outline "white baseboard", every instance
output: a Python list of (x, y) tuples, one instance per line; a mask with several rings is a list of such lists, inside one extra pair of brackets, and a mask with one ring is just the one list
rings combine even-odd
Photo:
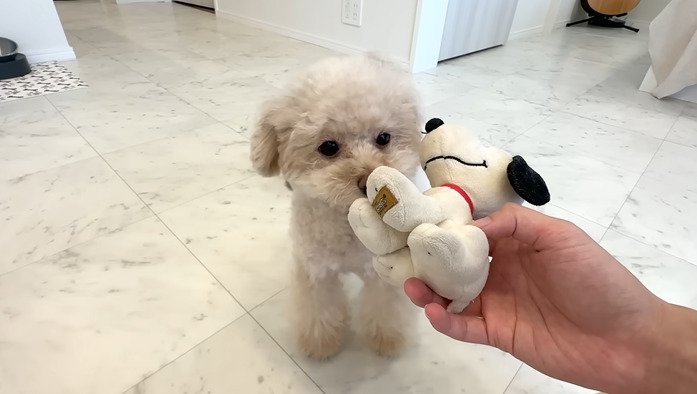
[[(541, 25), (533, 27), (516, 31), (509, 34), (509, 40), (513, 40), (517, 39), (530, 37), (536, 35), (544, 33), (544, 26)], [(631, 26), (636, 27), (640, 29), (648, 29), (650, 21), (636, 20), (627, 19), (627, 24)], [(566, 27), (566, 24), (572, 20), (570, 19), (563, 19), (555, 22), (553, 26), (553, 30), (555, 30)]]
[(172, 1), (170, 0), (111, 0), (117, 4), (123, 4), (142, 3), (168, 3)]
[(64, 47), (60, 48), (52, 48), (47, 50), (35, 51), (20, 52), (26, 56), (29, 63), (39, 63), (53, 61), (60, 61), (75, 60), (76, 56), (72, 48), (73, 47)]
[(646, 30), (648, 29), (651, 22), (652, 21), (640, 20), (634, 20), (630, 18), (627, 18), (626, 21), (627, 21), (627, 25), (638, 28), (641, 30)]
[[(509, 34), (509, 40), (513, 40), (518, 39), (530, 37), (536, 35), (542, 34), (546, 31), (544, 25), (536, 26), (516, 31)], [(565, 26), (571, 19), (563, 19), (555, 22), (552, 27), (552, 30), (556, 30)]]
[[(217, 16), (247, 25), (280, 34), (301, 41), (306, 42), (336, 51), (342, 53), (352, 55), (366, 53), (369, 49), (358, 47), (309, 33), (267, 22), (219, 9), (217, 9), (216, 14)], [(391, 60), (403, 66), (409, 66), (409, 59), (392, 57)]]
[(555, 22), (553, 26), (553, 30), (555, 30), (566, 27), (566, 24), (572, 21), (570, 20), (572, 19), (565, 19), (563, 20), (559, 20)]
[[(633, 20), (627, 17), (626, 21), (627, 25), (641, 29), (648, 29), (651, 21), (637, 20)], [(565, 27), (566, 23), (570, 22), (572, 19), (565, 19), (567, 20), (562, 20), (555, 22), (554, 29)], [(587, 18), (587, 15), (583, 18), (579, 18), (579, 20)], [(583, 25), (586, 26), (588, 25)]]
[(544, 30), (543, 25), (532, 27), (516, 31), (511, 31), (509, 34), (508, 40), (513, 40), (530, 37), (535, 35), (542, 34)]

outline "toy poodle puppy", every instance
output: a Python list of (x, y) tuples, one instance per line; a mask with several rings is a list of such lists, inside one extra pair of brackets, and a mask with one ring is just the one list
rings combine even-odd
[(327, 359), (341, 350), (349, 317), (347, 299), (338, 275), (345, 273), (356, 273), (364, 282), (360, 297), (358, 328), (370, 347), (382, 356), (395, 356), (405, 345), (408, 335), (411, 307), (399, 289), (387, 285), (378, 278), (372, 266), (372, 256), (355, 236), (346, 218), (350, 206), (357, 198), (365, 197), (367, 177), (378, 166), (389, 166), (411, 177), (419, 165), (417, 149), (420, 139), (421, 120), (417, 95), (408, 75), (390, 63), (372, 55), (361, 56), (331, 58), (316, 64), (281, 96), (266, 103), (259, 122), (251, 138), (251, 159), (256, 170), (264, 176), (281, 175), (292, 192), (291, 235), (295, 268), (292, 282), (298, 343), (303, 353), (314, 359)]

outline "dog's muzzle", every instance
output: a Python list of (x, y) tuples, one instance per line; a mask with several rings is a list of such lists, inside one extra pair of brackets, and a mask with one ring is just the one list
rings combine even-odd
[(357, 183), (358, 188), (359, 188), (364, 195), (367, 195), (367, 181), (368, 177), (367, 176), (364, 176), (360, 177)]

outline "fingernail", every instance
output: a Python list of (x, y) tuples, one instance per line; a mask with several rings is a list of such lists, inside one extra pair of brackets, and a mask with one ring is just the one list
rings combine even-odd
[(477, 220), (473, 222), (474, 225), (482, 229), (489, 225), (492, 221), (492, 219), (488, 216)]

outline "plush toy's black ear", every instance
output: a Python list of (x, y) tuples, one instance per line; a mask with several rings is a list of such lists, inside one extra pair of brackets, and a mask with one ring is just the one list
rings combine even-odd
[(510, 184), (518, 195), (530, 204), (538, 206), (546, 204), (550, 201), (550, 193), (543, 178), (527, 164), (525, 160), (520, 156), (514, 156), (507, 168), (507, 174)]
[(444, 123), (441, 119), (437, 118), (432, 118), (426, 123), (425, 128), (426, 133), (429, 133), (444, 124)]

